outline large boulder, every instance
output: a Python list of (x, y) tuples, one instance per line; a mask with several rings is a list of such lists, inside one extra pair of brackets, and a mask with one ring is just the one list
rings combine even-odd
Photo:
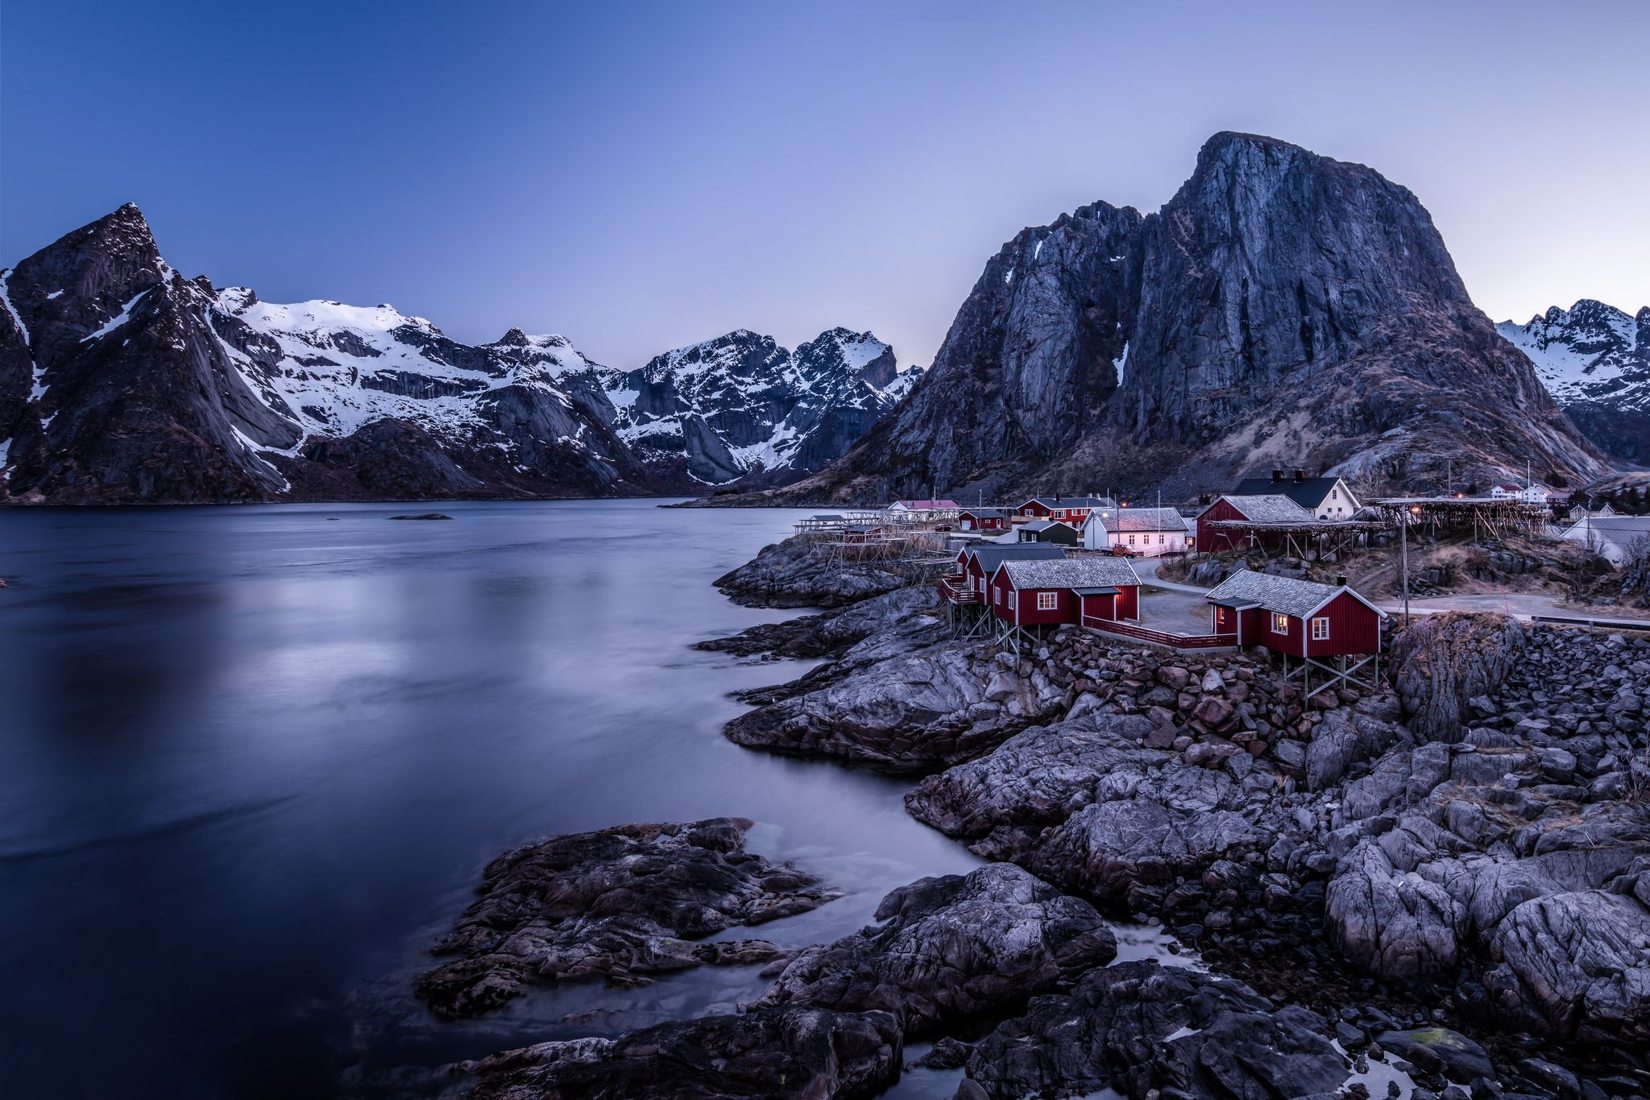
[(1035, 994), (1051, 990), (1116, 957), (1116, 941), (1108, 925), (1089, 903), (1067, 896), (1011, 864), (992, 864), (966, 874), (923, 879), (888, 894), (875, 913), (881, 923), (830, 944), (807, 949), (794, 958), (758, 1004), (766, 1006), (813, 1006), (845, 1011), (885, 1010), (898, 1016), (909, 1037), (945, 1024), (1014, 1006)]
[(1524, 629), (1514, 620), (1502, 614), (1452, 612), (1444, 615), (1419, 617), (1393, 640), (1390, 675), (1401, 700), (1409, 728), (1423, 740), (1455, 740), (1461, 731), (1470, 700), (1493, 693), (1503, 681), (1523, 647)]
[(908, 585), (910, 580), (884, 561), (847, 562), (834, 558), (823, 543), (797, 536), (763, 547), (756, 558), (715, 580), (715, 587), (739, 604), (769, 607), (840, 607)]
[(1022, 677), (1013, 661), (994, 660), (985, 647), (958, 640), (899, 655), (849, 674), (817, 690), (781, 700), (736, 718), (726, 726), (726, 735), (738, 744), (794, 755), (829, 756), (894, 772), (927, 772), (985, 753), (1021, 728), (1064, 711), (1071, 694), (1035, 668)]
[(746, 962), (775, 957), (779, 950), (761, 940), (696, 944), (688, 942), (734, 926), (754, 924), (806, 911), (838, 895), (804, 872), (744, 850), (748, 819), (724, 818), (685, 824), (637, 824), (551, 838), (507, 852), (487, 865), (476, 899), (432, 951), (449, 960), (419, 978), (415, 991), (439, 1016), (466, 1017), (489, 1011), (522, 994), (530, 985), (601, 978), (627, 984), (643, 984), (654, 974), (686, 969), (704, 962)]
[(1280, 1008), (1244, 985), (1183, 968), (1168, 968), (1143, 959), (1089, 972), (1070, 993), (1036, 998), (1023, 1017), (1007, 1021), (974, 1046), (966, 1064), (967, 1081), (957, 1096), (1008, 1098), (1079, 1095), (1109, 1087), (1131, 1097), (1168, 1096), (1253, 1100), (1335, 1093), (1348, 1077), (1349, 1065), (1324, 1034), (1329, 1024), (1304, 1007)]

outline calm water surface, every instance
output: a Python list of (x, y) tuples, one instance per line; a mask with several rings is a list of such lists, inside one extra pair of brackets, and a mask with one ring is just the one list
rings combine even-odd
[[(751, 663), (689, 649), (691, 641), (795, 614), (737, 608), (708, 583), (790, 529), (791, 511), (665, 511), (646, 501), (441, 505), (453, 522), (392, 522), (393, 505), (83, 511), (3, 510), (0, 514), (0, 725), (0, 1097), (296, 1097), (419, 1091), (430, 1066), (544, 1038), (612, 1033), (667, 1017), (728, 1010), (765, 986), (752, 968), (693, 971), (636, 991), (589, 985), (535, 995), (494, 1021), (438, 1027), (407, 994), (427, 944), (466, 903), (483, 864), (502, 849), (539, 836), (618, 823), (737, 814), (758, 820), (752, 846), (799, 862), (851, 893), (812, 914), (764, 927), (761, 935), (796, 944), (859, 928), (885, 890), (925, 874), (967, 870), (973, 858), (902, 813), (904, 784), (826, 764), (783, 760), (734, 747), (718, 731), (740, 708), (726, 693), (799, 675), (800, 665)], [(917, 1074), (900, 1091), (949, 1095), (949, 1085)]]

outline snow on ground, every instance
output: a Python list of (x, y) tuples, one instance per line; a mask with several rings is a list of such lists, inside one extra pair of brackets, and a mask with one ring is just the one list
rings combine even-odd
[(1125, 342), (1125, 346), (1121, 355), (1113, 360), (1112, 364), (1116, 373), (1116, 379), (1118, 386), (1123, 383), (1130, 346), (1128, 342)]
[(127, 302), (117, 314), (109, 319), (97, 330), (81, 338), (81, 343), (88, 343), (99, 340), (120, 328), (130, 319), (132, 309), (137, 303), (148, 294), (150, 288), (146, 288)]

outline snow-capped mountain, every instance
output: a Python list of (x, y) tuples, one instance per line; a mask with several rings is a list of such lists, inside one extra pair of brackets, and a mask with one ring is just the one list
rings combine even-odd
[(1586, 435), (1611, 457), (1639, 464), (1650, 464), (1650, 307), (1640, 309), (1635, 317), (1596, 300), (1582, 299), (1567, 310), (1555, 306), (1522, 325), (1506, 320), (1497, 326), (1502, 335), (1530, 359), (1541, 381)]
[[(893, 358), (884, 345), (836, 329), (809, 357), (775, 348), (771, 374), (756, 382), (737, 370), (718, 380), (711, 370), (660, 372), (650, 404), (631, 394), (617, 407), (628, 374), (593, 363), (561, 336), (529, 336), (514, 328), (492, 344), (468, 345), (451, 339), (432, 323), (385, 306), (357, 307), (327, 300), (274, 305), (245, 288), (215, 289), (204, 277), (187, 281), (163, 261), (141, 212), (129, 204), (0, 273), (0, 501), (85, 503), (368, 498), (591, 496), (680, 492), (695, 485), (680, 446), (676, 464), (659, 461), (661, 416), (643, 410), (670, 405), (673, 429), (719, 459), (700, 480), (728, 480), (750, 469), (784, 469), (823, 448), (839, 454), (891, 400), (875, 387), (892, 380)], [(837, 378), (857, 371), (867, 377), (862, 396)]]
[(818, 469), (839, 456), (908, 390), (919, 371), (898, 372), (893, 349), (871, 335), (836, 327), (790, 351), (768, 336), (743, 330), (661, 354), (639, 369), (626, 372), (596, 370), (593, 376), (615, 408), (612, 426), (640, 458), (663, 477), (683, 472), (695, 481), (715, 485), (740, 480), (774, 485)]

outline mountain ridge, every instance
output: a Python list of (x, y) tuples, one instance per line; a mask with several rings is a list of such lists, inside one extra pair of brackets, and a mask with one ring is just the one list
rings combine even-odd
[(766, 499), (855, 503), (934, 492), (969, 497), (1118, 487), (1131, 494), (1157, 487), (1182, 498), (1279, 465), (1331, 470), (1368, 483), (1441, 488), (1449, 470), (1487, 478), (1533, 461), (1542, 477), (1579, 483), (1605, 471), (1604, 460), (1557, 408), (1529, 366), (1473, 304), (1430, 217), (1412, 193), (1363, 165), (1332, 160), (1280, 139), (1224, 132), (1204, 143), (1192, 174), (1163, 207), (1150, 215), (1098, 201), (1016, 234), (990, 260), (958, 312), (934, 362), (907, 400), (832, 467)]
[(1565, 309), (1555, 305), (1521, 326), (1510, 320), (1497, 324), (1498, 331), (1531, 361), (1538, 375), (1570, 418), (1609, 456), (1622, 462), (1650, 466), (1650, 306), (1631, 314), (1595, 299), (1581, 298)]
[[(181, 503), (283, 500), (646, 495), (701, 491), (716, 478), (693, 478), (684, 465), (633, 452), (607, 382), (624, 375), (587, 358), (562, 337), (510, 330), (492, 344), (468, 345), (449, 339), (433, 322), (383, 306), (361, 307), (328, 300), (269, 304), (247, 287), (215, 288), (205, 276), (186, 280), (166, 263), (139, 208), (128, 203), (0, 272), (0, 501), (15, 503)], [(835, 457), (869, 424), (864, 416), (827, 423), (829, 409), (790, 432), (787, 462), (766, 465), (729, 458), (724, 481), (759, 473), (770, 485), (806, 471), (798, 456), (819, 465)], [(831, 328), (817, 342), (843, 357), (842, 346), (875, 337)], [(703, 447), (727, 450), (710, 427), (703, 427)], [(886, 367), (894, 368), (892, 349), (876, 341)], [(797, 375), (801, 391), (819, 379)]]

